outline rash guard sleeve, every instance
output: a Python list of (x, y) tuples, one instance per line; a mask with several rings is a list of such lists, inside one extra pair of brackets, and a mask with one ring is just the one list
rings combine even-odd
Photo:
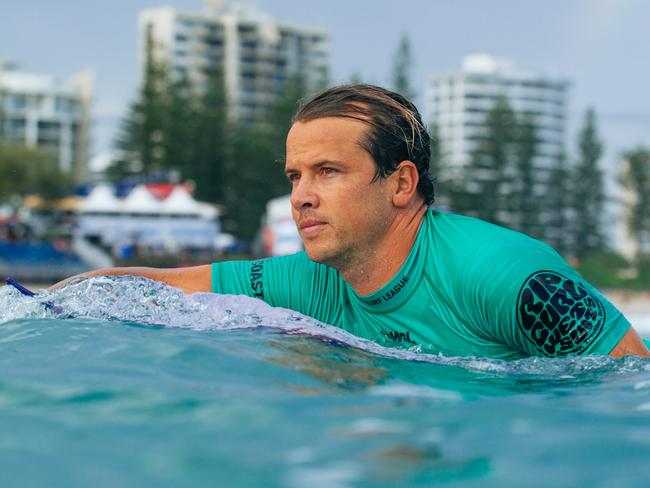
[(303, 253), (249, 261), (229, 261), (212, 263), (212, 291), (216, 293), (244, 295), (260, 299), (273, 306), (288, 308), (330, 324), (337, 324), (346, 295), (342, 280), (332, 268), (313, 262)]
[(551, 248), (540, 242), (523, 235), (521, 241), (491, 251), (489, 257), (475, 260), (468, 276), (472, 281), (466, 285), (471, 292), (474, 314), (473, 320), (482, 330), (483, 334), (526, 354), (536, 356), (561, 356), (569, 354), (609, 354), (629, 329), (630, 323), (612, 304), (587, 282)]

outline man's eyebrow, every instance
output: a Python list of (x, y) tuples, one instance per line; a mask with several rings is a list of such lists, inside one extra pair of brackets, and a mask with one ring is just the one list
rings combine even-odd
[[(342, 161), (334, 160), (322, 160), (315, 162), (306, 164), (307, 167), (312, 168), (318, 168), (323, 166), (332, 165), (342, 165), (346, 164)], [(285, 171), (292, 171), (295, 169), (290, 167), (289, 168), (285, 168)], [(286, 165), (286, 159), (285, 161), (285, 167)]]

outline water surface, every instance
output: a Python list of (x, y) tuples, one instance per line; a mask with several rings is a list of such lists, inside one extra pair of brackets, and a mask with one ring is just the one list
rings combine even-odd
[[(254, 299), (200, 294), (187, 297), (175, 289), (137, 278), (98, 278), (79, 282), (51, 294), (44, 293), (36, 300), (22, 297), (6, 286), (0, 289), (0, 486), (278, 486), (301, 487), (409, 486), (647, 486), (650, 473), (650, 361), (636, 358), (616, 359), (596, 357), (502, 361), (479, 358), (453, 358), (416, 351), (388, 349), (286, 310), (274, 309)], [(51, 301), (65, 310), (61, 315), (45, 309), (39, 301)]]

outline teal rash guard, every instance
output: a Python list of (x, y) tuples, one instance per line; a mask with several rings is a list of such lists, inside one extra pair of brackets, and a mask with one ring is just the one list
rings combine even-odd
[(609, 354), (631, 326), (621, 313), (590, 285), (550, 247), (526, 235), (473, 218), (428, 210), (416, 240), (404, 264), (391, 281), (370, 296), (360, 296), (333, 268), (311, 261), (305, 253), (259, 260), (214, 263), (212, 269), (212, 290), (224, 294), (241, 294), (261, 299), (273, 306), (288, 308), (368, 339), (387, 345), (420, 346), (427, 352), (440, 352), (446, 355), (515, 358), (530, 356), (561, 356), (569, 354)]

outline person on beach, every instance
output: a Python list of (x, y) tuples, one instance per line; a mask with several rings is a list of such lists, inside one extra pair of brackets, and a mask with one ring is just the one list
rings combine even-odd
[(246, 295), (296, 311), (368, 339), (398, 346), (420, 346), (449, 355), (506, 358), (595, 354), (650, 356), (649, 351), (625, 317), (550, 247), (526, 235), (473, 218), (433, 211), (434, 191), (430, 168), (430, 138), (415, 106), (400, 95), (376, 86), (357, 84), (329, 88), (299, 107), (286, 140), (285, 173), (291, 184), (292, 214), (305, 247), (305, 253), (248, 261), (232, 261), (179, 269), (115, 268), (93, 271), (86, 275), (139, 275), (180, 288), (187, 292), (209, 292)]

